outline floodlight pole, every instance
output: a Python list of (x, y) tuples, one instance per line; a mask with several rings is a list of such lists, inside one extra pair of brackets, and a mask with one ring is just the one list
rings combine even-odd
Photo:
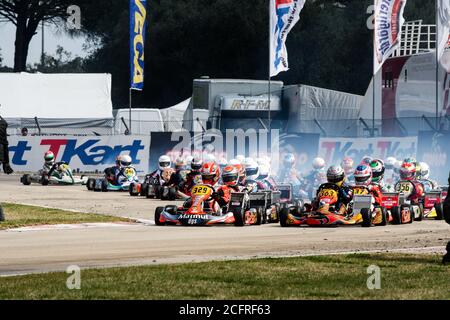
[(132, 124), (132, 90), (134, 89), (130, 88), (129, 91), (129, 133), (131, 136)]

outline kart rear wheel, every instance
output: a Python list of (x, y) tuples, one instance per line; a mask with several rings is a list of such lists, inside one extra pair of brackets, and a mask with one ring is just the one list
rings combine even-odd
[(382, 221), (379, 225), (380, 226), (386, 226), (388, 223), (389, 219), (387, 209), (385, 207), (381, 207)]
[(157, 207), (155, 211), (155, 223), (157, 226), (161, 226), (165, 225), (164, 223), (160, 222), (160, 218), (163, 211), (164, 211), (164, 207)]
[[(411, 205), (409, 205), (405, 204), (401, 206), (400, 211), (401, 216), (403, 211), (403, 210), (407, 209), (409, 210), (410, 218), (409, 222), (405, 223), (407, 224), (411, 224), (413, 223), (415, 219), (415, 215), (412, 209)], [(403, 223), (402, 219), (401, 218), (401, 223)]]
[(436, 215), (435, 220), (444, 220), (443, 207), (442, 203), (435, 203), (434, 207), (436, 212)]
[(242, 210), (237, 210), (233, 211), (233, 215), (235, 220), (234, 225), (239, 227), (243, 227), (245, 225), (244, 212), (243, 212), (244, 210), (240, 209)]
[(90, 177), (87, 181), (86, 185), (87, 189), (87, 190), (91, 191), (94, 190), (95, 186), (95, 179), (91, 178)]
[(367, 227), (372, 227), (372, 215), (369, 208), (363, 208), (361, 211), (362, 219), (363, 217), (362, 227), (369, 228)]
[(41, 181), (42, 186), (48, 186), (50, 182), (48, 177), (45, 175), (43, 175)]
[(27, 186), (31, 185), (32, 181), (31, 180), (31, 176), (27, 174), (25, 174), (21, 179), (21, 183), (22, 181), (23, 185)]
[(279, 214), (279, 220), (281, 227), (288, 227), (287, 221), (289, 212), (289, 208), (285, 207), (283, 208), (282, 208)]
[(391, 212), (393, 220), (392, 219), (392, 224), (396, 225), (400, 225), (402, 220), (401, 218), (401, 214), (400, 209), (398, 206), (394, 206), (393, 208), (392, 206)]
[(108, 192), (108, 184), (107, 180), (102, 180), (101, 185), (101, 191), (104, 192)]
[(148, 188), (149, 184), (148, 186), (148, 183), (144, 182), (145, 183), (142, 183), (141, 187), (140, 196), (147, 196)]
[(6, 221), (5, 220), (4, 212), (2, 207), (0, 207), (0, 222)]
[(419, 210), (420, 214), (419, 212), (419, 217), (414, 219), (415, 221), (419, 221), (419, 222), (423, 220), (424, 214), (424, 209), (423, 204), (419, 204), (418, 206)]
[(130, 186), (129, 190), (130, 196), (135, 197), (139, 195), (138, 189), (138, 185), (137, 185), (134, 183), (133, 182)]
[[(263, 216), (263, 210), (264, 209), (260, 208), (256, 210), (257, 218), (256, 225), (262, 225), (263, 223), (265, 224), (264, 220), (265, 220)], [(264, 214), (265, 216), (265, 213)]]
[(169, 187), (168, 194), (168, 200), (172, 201), (176, 200), (177, 196), (177, 189), (172, 187), (170, 189)]

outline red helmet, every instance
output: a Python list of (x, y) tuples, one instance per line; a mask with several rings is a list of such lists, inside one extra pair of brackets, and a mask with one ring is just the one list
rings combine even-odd
[(406, 180), (410, 181), (415, 179), (414, 178), (416, 177), (416, 168), (415, 164), (405, 162), (400, 169), (400, 177), (402, 180)]
[(236, 169), (238, 173), (239, 179), (239, 183), (244, 183), (246, 179), (246, 171), (243, 165), (237, 163), (233, 165)]
[(239, 173), (235, 166), (226, 166), (223, 171), (222, 174), (222, 181), (225, 185), (230, 186), (237, 186), (239, 183)]
[(355, 171), (354, 173), (355, 183), (358, 186), (369, 186), (372, 182), (372, 178), (373, 174), (372, 170), (370, 166), (364, 165), (359, 165)]
[(216, 163), (212, 162), (208, 162), (203, 165), (201, 170), (202, 180), (203, 184), (213, 186), (219, 181), (220, 175), (220, 168)]

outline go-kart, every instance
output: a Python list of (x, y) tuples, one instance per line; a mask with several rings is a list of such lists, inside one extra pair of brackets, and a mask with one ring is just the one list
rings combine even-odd
[(403, 194), (405, 199), (403, 203), (400, 208), (400, 216), (407, 215), (407, 211), (412, 212), (414, 221), (422, 221), (424, 217), (424, 206), (422, 202), (424, 195), (424, 189), (423, 185), (417, 182), (416, 184), (411, 181), (406, 180), (400, 181), (395, 185), (395, 191), (399, 194)]
[(303, 213), (305, 202), (304, 204), (304, 200), (299, 199), (295, 199), (293, 195), (293, 186), (289, 184), (281, 184), (277, 185), (277, 189), (280, 193), (279, 205), (280, 207), (279, 211), (280, 213), (278, 219), (279, 223), (279, 218), (281, 214), (281, 211), (283, 211), (283, 216), (287, 216), (289, 214), (299, 215)]
[(393, 192), (384, 192), (382, 198), (382, 206), (388, 211), (389, 215), (389, 222), (395, 225), (405, 224), (409, 224), (413, 222), (414, 218), (413, 214), (411, 210), (405, 210), (408, 208), (408, 204), (406, 202), (405, 195)]
[(97, 179), (99, 178), (89, 178), (87, 181), (86, 186), (89, 191), (101, 192), (116, 191), (130, 191), (130, 187), (134, 182), (134, 184), (139, 182), (139, 177), (138, 179), (137, 173), (135, 169), (131, 167), (127, 167), (122, 169), (119, 174), (117, 178), (113, 180), (106, 176), (103, 178)]
[(191, 198), (185, 202), (183, 206), (179, 207), (171, 205), (164, 207), (158, 207), (155, 212), (155, 224), (159, 226), (167, 225), (190, 226), (230, 225), (240, 226), (251, 225), (260, 225), (262, 222), (262, 216), (258, 211), (250, 209), (249, 203), (250, 201), (247, 193), (232, 193), (230, 203), (224, 208), (211, 208), (210, 205), (214, 191), (212, 187), (204, 185), (198, 185), (193, 188), (191, 194)]
[(82, 177), (74, 176), (70, 168), (67, 164), (60, 164), (54, 166), (53, 171), (57, 172), (60, 175), (53, 174), (50, 176), (46, 173), (42, 172), (34, 174), (26, 174), (22, 176), (20, 180), (22, 184), (28, 186), (34, 183), (40, 184), (46, 186), (51, 184), (58, 185), (85, 185), (87, 182), (87, 177), (81, 176)]
[(357, 222), (357, 224), (361, 224), (363, 228), (364, 227), (381, 226), (386, 226), (390, 219), (387, 209), (380, 204), (376, 204), (375, 199), (368, 187), (364, 186), (353, 186), (353, 198), (349, 206), (349, 215), (353, 217)]
[(442, 190), (431, 190), (433, 191), (426, 192), (423, 199), (423, 212), (424, 218), (438, 220), (444, 220), (443, 207), (442, 194)]
[(149, 199), (155, 199), (168, 200), (172, 201), (177, 199), (178, 195), (178, 191), (175, 187), (161, 186), (159, 179), (151, 175), (147, 175), (142, 183), (136, 182), (138, 183), (131, 183), (129, 191), (131, 196), (144, 196)]

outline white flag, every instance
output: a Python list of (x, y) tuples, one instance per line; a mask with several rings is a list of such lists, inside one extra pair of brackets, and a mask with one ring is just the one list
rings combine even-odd
[(385, 62), (400, 45), (402, 27), (405, 21), (403, 17), (403, 13), (407, 0), (376, 0), (375, 5), (374, 47), (374, 74), (376, 74)]
[(287, 49), (286, 46), (286, 40), (289, 33), (295, 25), (300, 20), (300, 13), (304, 6), (306, 0), (270, 0), (270, 77), (273, 77), (277, 75), (281, 72), (289, 70)]
[(444, 52), (449, 46), (450, 35), (449, 30), (450, 32), (450, 0), (438, 0), (437, 25), (439, 38), (438, 39), (438, 57), (442, 64), (442, 59)]

